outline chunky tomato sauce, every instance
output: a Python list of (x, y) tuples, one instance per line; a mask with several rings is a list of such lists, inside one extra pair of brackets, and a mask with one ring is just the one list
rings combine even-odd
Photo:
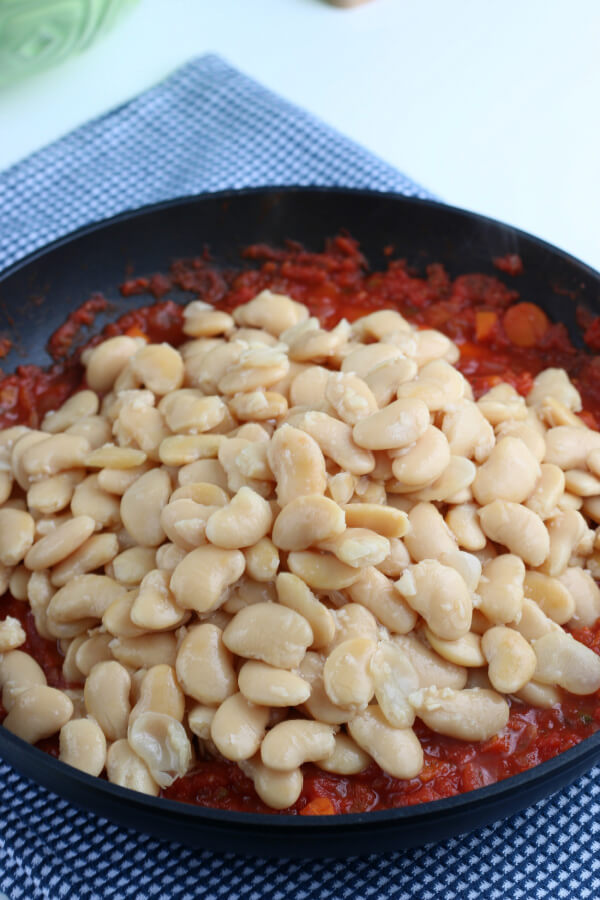
[[(128, 313), (102, 330), (103, 338), (118, 334), (145, 335), (152, 341), (167, 341), (176, 346), (183, 341), (181, 307), (165, 297), (177, 287), (228, 311), (249, 300), (266, 287), (302, 302), (329, 327), (345, 316), (350, 321), (376, 309), (393, 308), (421, 326), (440, 329), (459, 345), (462, 356), (458, 364), (477, 396), (504, 380), (526, 395), (536, 374), (549, 366), (565, 368), (583, 397), (584, 411), (581, 416), (590, 427), (600, 427), (600, 357), (589, 351), (600, 351), (600, 319), (581, 309), (578, 316), (588, 350), (575, 349), (563, 324), (550, 322), (542, 310), (494, 276), (467, 273), (452, 280), (441, 265), (429, 265), (424, 276), (414, 274), (401, 259), (389, 262), (387, 271), (372, 273), (354, 240), (341, 236), (329, 241), (323, 253), (311, 253), (290, 242), (284, 250), (256, 244), (243, 254), (254, 267), (228, 271), (215, 269), (207, 256), (175, 262), (169, 273), (130, 279), (121, 286), (122, 296), (151, 294), (158, 302)], [(512, 702), (509, 722), (502, 732), (484, 743), (468, 743), (435, 734), (417, 720), (415, 729), (424, 748), (425, 766), (419, 777), (409, 780), (393, 779), (373, 763), (364, 772), (350, 777), (328, 774), (311, 764), (305, 766), (304, 789), (297, 803), (284, 813), (306, 815), (360, 812), (406, 806), (459, 794), (503, 779), (534, 766), (579, 743), (600, 728), (600, 694), (580, 698), (565, 693), (561, 705), (550, 710), (534, 709), (520, 702)], [(0, 380), (0, 429), (20, 422), (36, 428), (47, 410), (59, 407), (72, 392), (85, 385), (79, 350), (71, 351), (83, 326), (90, 326), (96, 313), (106, 308), (106, 301), (96, 295), (75, 311), (50, 340), (49, 349), (56, 362), (49, 370), (27, 365)], [(233, 762), (205, 760), (163, 792), (163, 796), (202, 806), (249, 812), (275, 813), (256, 796), (252, 783)], [(39, 637), (27, 605), (7, 595), (0, 599), (0, 620), (11, 614), (23, 622), (28, 636), (23, 648), (41, 662), (51, 686), (66, 687), (62, 674), (62, 657), (56, 643)], [(600, 621), (572, 634), (600, 655)], [(510, 276), (523, 271), (520, 258), (512, 255), (493, 260), (496, 267)], [(42, 749), (57, 755), (56, 738), (41, 742)]]

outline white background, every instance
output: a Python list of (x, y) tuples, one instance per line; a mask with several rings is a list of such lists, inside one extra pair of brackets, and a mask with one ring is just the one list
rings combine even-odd
[(139, 5), (109, 34), (83, 54), (44, 74), (0, 91), (0, 170), (78, 125), (150, 87), (188, 59), (207, 51), (218, 52), (243, 71), (337, 127), (450, 203), (494, 216), (545, 238), (600, 269), (600, 0), (374, 0), (354, 10), (338, 10), (319, 0), (140, 0)]

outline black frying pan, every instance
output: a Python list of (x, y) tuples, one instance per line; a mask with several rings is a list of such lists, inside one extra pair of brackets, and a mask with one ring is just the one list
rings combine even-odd
[[(207, 244), (216, 263), (240, 266), (240, 249), (253, 242), (281, 243), (289, 237), (312, 249), (321, 249), (325, 238), (345, 229), (358, 239), (373, 268), (386, 266), (383, 247), (394, 244), (396, 254), (421, 269), (430, 262), (442, 262), (452, 275), (476, 271), (498, 275), (491, 258), (517, 252), (524, 262), (524, 274), (509, 279), (523, 298), (541, 305), (553, 319), (565, 321), (574, 340), (579, 339), (574, 307), (579, 303), (600, 314), (600, 275), (568, 255), (531, 236), (486, 218), (434, 203), (375, 192), (311, 188), (272, 188), (214, 194), (164, 203), (89, 226), (14, 265), (0, 277), (0, 334), (10, 333), (16, 344), (2, 366), (8, 371), (21, 362), (49, 363), (45, 348), (49, 335), (64, 321), (69, 312), (98, 290), (113, 302), (112, 319), (135, 306), (148, 304), (148, 296), (123, 299), (117, 289), (127, 274), (144, 275), (167, 270), (172, 259), (198, 255)], [(77, 804), (126, 825), (168, 839), (210, 849), (286, 857), (359, 855), (413, 846), (464, 832), (518, 811), (574, 780), (600, 759), (600, 732), (538, 767), (494, 785), (448, 799), (402, 809), (335, 817), (266, 816), (209, 810), (137, 794), (83, 774), (59, 762), (0, 728), (0, 754), (22, 773)]]

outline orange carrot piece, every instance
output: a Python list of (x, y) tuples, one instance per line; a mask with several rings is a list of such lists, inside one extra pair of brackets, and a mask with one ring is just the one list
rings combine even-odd
[(536, 346), (545, 333), (549, 326), (549, 321), (543, 310), (533, 303), (523, 302), (510, 307), (506, 312), (503, 319), (503, 324), (507, 337), (514, 345), (525, 348)]
[(306, 805), (300, 812), (301, 815), (333, 815), (335, 812), (332, 802), (327, 798), (321, 797), (317, 797)]
[(475, 320), (476, 336), (476, 341), (484, 341), (489, 339), (492, 335), (493, 330), (496, 324), (498, 317), (496, 312), (487, 310), (481, 310), (476, 312)]

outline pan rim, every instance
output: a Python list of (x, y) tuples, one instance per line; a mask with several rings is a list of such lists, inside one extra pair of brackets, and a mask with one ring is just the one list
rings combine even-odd
[[(139, 809), (161, 813), (192, 825), (233, 826), (252, 829), (259, 825), (263, 832), (289, 830), (315, 834), (341, 830), (352, 832), (369, 826), (371, 830), (381, 830), (393, 825), (418, 824), (431, 817), (478, 810), (492, 801), (497, 804), (522, 788), (534, 788), (555, 775), (582, 765), (589, 759), (590, 768), (600, 754), (600, 730), (562, 753), (529, 769), (492, 784), (450, 797), (413, 805), (360, 813), (348, 813), (329, 816), (310, 816), (252, 813), (215, 809), (159, 797), (152, 797), (120, 787), (72, 768), (1, 728), (0, 733), (0, 754), (4, 744), (13, 749), (15, 758), (24, 755), (37, 770), (43, 762), (46, 770), (61, 779), (67, 778), (94, 794), (101, 794)], [(189, 206), (209, 200), (215, 201), (255, 195), (298, 194), (340, 195), (389, 200), (409, 207), (424, 207), (457, 215), (485, 226), (499, 227), (550, 252), (600, 284), (600, 271), (543, 239), (496, 219), (459, 207), (392, 191), (319, 185), (273, 185), (205, 192), (180, 196), (130, 209), (80, 227), (38, 248), (0, 271), (0, 284), (38, 260), (84, 237), (120, 224), (171, 209)]]

